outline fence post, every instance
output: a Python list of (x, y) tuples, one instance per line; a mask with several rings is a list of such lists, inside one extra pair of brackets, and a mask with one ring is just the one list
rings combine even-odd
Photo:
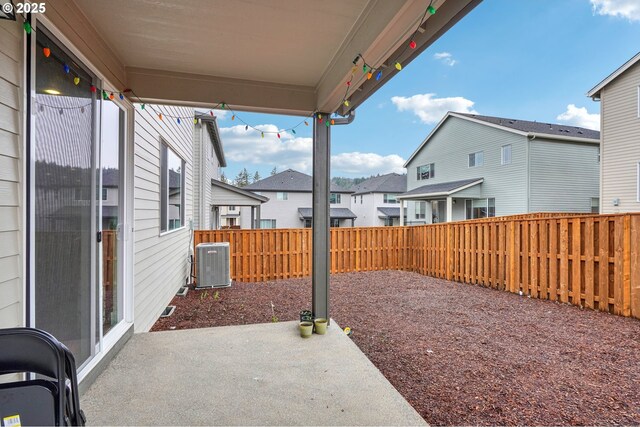
[(452, 254), (453, 246), (453, 240), (452, 227), (450, 223), (447, 223), (446, 230), (447, 237), (446, 242), (446, 279), (451, 281), (453, 273), (453, 252)]

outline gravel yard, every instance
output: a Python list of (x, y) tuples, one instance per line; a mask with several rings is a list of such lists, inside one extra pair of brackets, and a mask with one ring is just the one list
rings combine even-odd
[[(640, 424), (640, 321), (470, 285), (461, 284), (401, 271), (382, 271), (333, 275), (331, 286), (331, 315), (342, 327), (349, 326), (354, 331), (352, 339), (385, 376), (431, 425), (583, 425)], [(178, 307), (172, 317), (159, 320), (152, 330), (178, 329), (295, 320), (301, 309), (310, 308), (311, 294), (311, 278), (255, 283), (234, 283), (230, 289), (190, 291), (186, 297), (176, 297), (172, 303)]]

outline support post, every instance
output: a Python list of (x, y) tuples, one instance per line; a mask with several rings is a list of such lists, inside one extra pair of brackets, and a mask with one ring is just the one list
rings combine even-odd
[[(313, 171), (312, 220), (312, 310), (314, 318), (329, 318), (329, 276), (330, 268), (329, 259), (330, 219), (329, 200), (330, 178), (330, 135), (331, 129), (322, 122), (314, 119), (313, 140)], [(323, 117), (329, 119), (329, 114), (321, 113)]]
[(261, 221), (261, 207), (262, 206), (258, 205), (256, 207), (256, 218), (254, 226), (255, 229), (260, 229), (261, 227), (260, 223)]
[(400, 199), (400, 223), (399, 221), (400, 226), (404, 226), (404, 207), (405, 201), (404, 199)]
[(453, 197), (449, 196), (448, 195), (446, 202), (446, 222), (450, 222), (453, 221)]

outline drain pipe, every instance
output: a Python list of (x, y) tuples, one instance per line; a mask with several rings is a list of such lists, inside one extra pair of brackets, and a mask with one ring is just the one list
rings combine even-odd
[(349, 124), (353, 122), (355, 118), (355, 110), (351, 110), (348, 116), (341, 118), (334, 119), (334, 126), (337, 125), (345, 125)]

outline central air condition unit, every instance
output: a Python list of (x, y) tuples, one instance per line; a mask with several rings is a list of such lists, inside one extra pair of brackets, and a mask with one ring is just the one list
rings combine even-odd
[(196, 246), (197, 278), (197, 289), (207, 288), (230, 287), (232, 282), (230, 274), (230, 247), (227, 241), (222, 243), (201, 243)]

